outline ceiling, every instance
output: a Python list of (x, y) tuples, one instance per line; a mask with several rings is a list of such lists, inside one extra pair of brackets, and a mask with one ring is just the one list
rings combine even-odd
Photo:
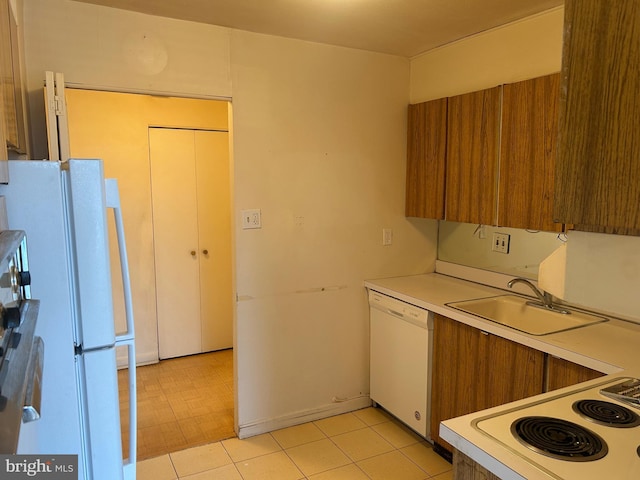
[(564, 0), (179, 0), (75, 0), (83, 2), (139, 12), (153, 15), (216, 25), (262, 33), (409, 57), (465, 37), (562, 5)]

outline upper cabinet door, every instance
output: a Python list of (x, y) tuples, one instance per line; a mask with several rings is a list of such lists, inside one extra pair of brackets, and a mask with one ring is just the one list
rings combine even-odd
[(640, 64), (640, 2), (624, 0), (566, 0), (562, 73), (563, 81), (560, 99), (559, 151), (556, 172), (555, 206), (554, 213), (557, 221), (583, 225), (640, 229), (640, 131), (638, 123), (640, 108), (640, 76), (637, 69)]
[(447, 98), (409, 105), (408, 114), (408, 130), (405, 215), (411, 217), (417, 217), (437, 219), (444, 219), (446, 136)]
[(555, 74), (503, 86), (502, 125), (500, 164), (498, 215), (498, 225), (508, 227), (550, 231), (562, 231), (563, 224), (553, 223), (553, 204), (558, 118), (558, 103), (560, 83), (560, 74)]
[(500, 103), (501, 87), (496, 87), (491, 89), (450, 97), (448, 101), (447, 167), (446, 180), (446, 210), (445, 219), (449, 221), (484, 224), (490, 225), (495, 224), (496, 187), (500, 118)]

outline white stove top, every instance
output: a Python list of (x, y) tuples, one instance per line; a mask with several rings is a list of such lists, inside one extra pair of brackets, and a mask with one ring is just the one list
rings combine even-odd
[[(600, 389), (628, 380), (628, 377), (619, 377), (581, 389), (563, 393), (544, 400), (522, 405), (496, 414), (478, 418), (472, 424), (474, 428), (497, 442), (502, 447), (522, 458), (541, 472), (541, 479), (545, 475), (552, 479), (567, 480), (573, 479), (592, 480), (609, 478), (619, 480), (640, 479), (640, 425), (626, 428), (621, 428), (598, 424), (574, 411), (571, 405), (580, 400), (597, 400), (623, 406), (640, 416), (640, 409), (610, 398), (599, 393)], [(511, 433), (511, 426), (516, 420), (531, 416), (539, 416), (565, 420), (585, 428), (601, 437), (607, 445), (608, 450), (605, 456), (599, 459), (584, 461), (575, 461), (553, 458), (533, 450), (524, 444)]]

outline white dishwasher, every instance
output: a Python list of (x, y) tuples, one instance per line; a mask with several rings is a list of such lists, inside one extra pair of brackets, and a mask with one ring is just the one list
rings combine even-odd
[(433, 323), (433, 313), (389, 296), (370, 290), (369, 294), (370, 316), (370, 395), (371, 399), (422, 436), (429, 439), (431, 367), (430, 363), (431, 355)]

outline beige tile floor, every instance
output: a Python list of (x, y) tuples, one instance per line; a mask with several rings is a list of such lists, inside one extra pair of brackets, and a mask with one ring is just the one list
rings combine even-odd
[[(233, 350), (224, 350), (172, 359), (137, 368), (138, 443), (137, 453), (138, 459), (142, 460), (185, 449), (210, 443), (235, 436), (233, 420), (234, 405), (233, 390)], [(128, 427), (128, 390), (125, 386), (129, 376), (126, 370), (119, 371), (123, 451), (128, 453), (128, 438), (126, 434)]]
[(380, 409), (367, 408), (361, 410), (308, 423), (241, 440), (232, 438), (159, 456), (138, 462), (137, 480), (205, 480), (209, 479), (222, 480), (418, 480), (432, 479), (452, 480), (451, 465), (435, 453), (429, 444)]

